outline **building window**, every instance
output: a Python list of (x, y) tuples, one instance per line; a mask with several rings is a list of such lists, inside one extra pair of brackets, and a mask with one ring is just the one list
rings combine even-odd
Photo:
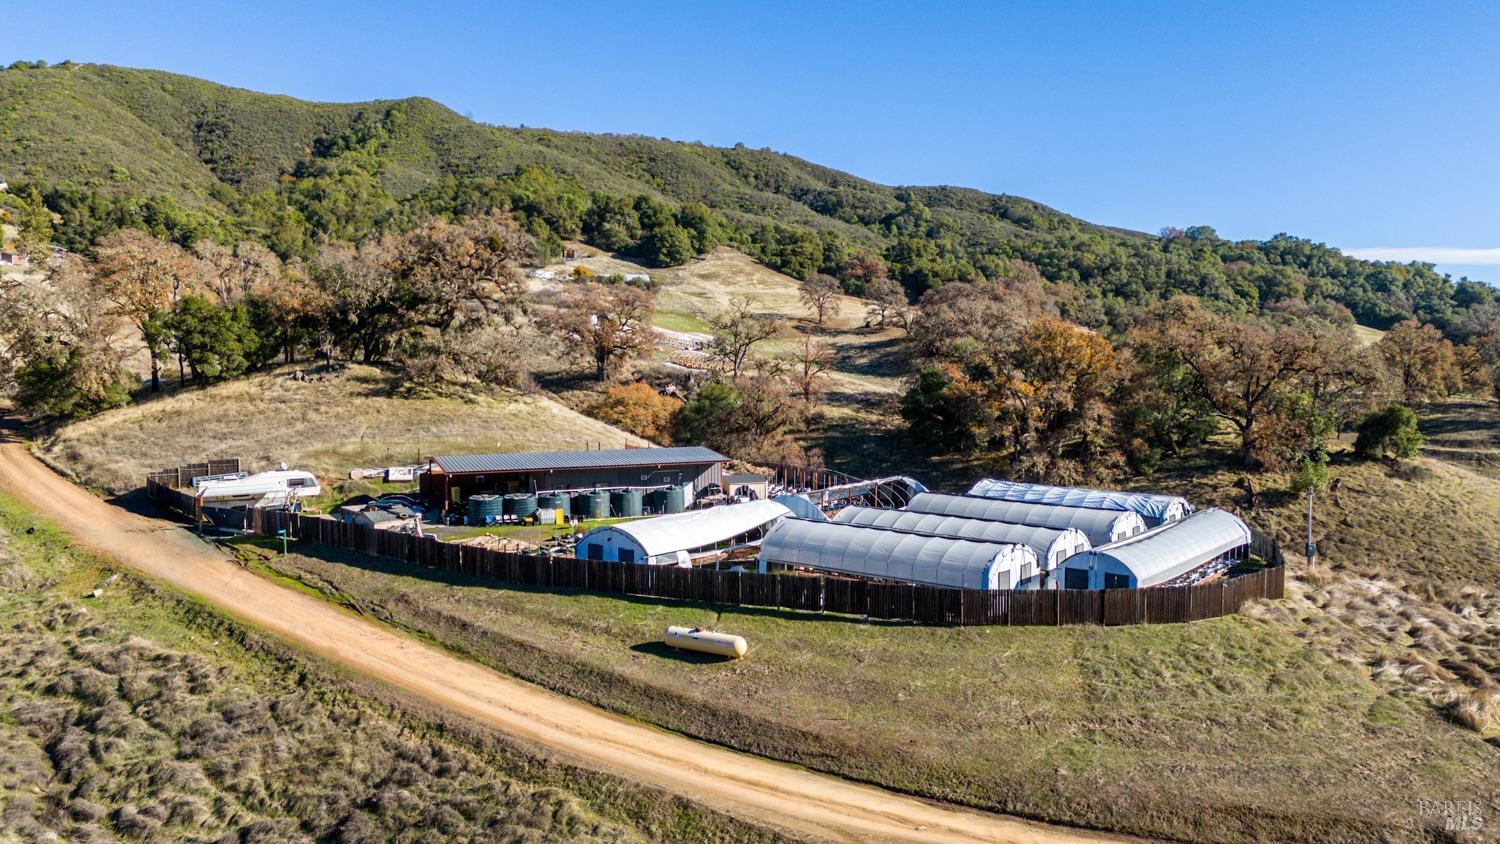
[(586, 545), (586, 558), (590, 560), (603, 560), (603, 548), (602, 544), (594, 543), (590, 543)]
[(1089, 575), (1088, 570), (1072, 568), (1066, 568), (1064, 571), (1064, 577), (1063, 588), (1068, 589), (1085, 589), (1089, 588)]
[(1129, 577), (1121, 574), (1104, 573), (1104, 589), (1117, 589), (1130, 588)]
[(618, 561), (625, 563), (634, 563), (636, 560), (634, 549), (622, 548), (618, 550)]

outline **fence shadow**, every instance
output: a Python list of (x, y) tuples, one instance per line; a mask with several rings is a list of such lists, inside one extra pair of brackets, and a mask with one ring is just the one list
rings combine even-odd
[(328, 563), (342, 565), (377, 574), (403, 576), (449, 586), (556, 595), (586, 595), (644, 606), (678, 605), (684, 608), (732, 612), (740, 615), (805, 622), (812, 621), (875, 626), (909, 626), (914, 622), (897, 619), (868, 619), (861, 616), (827, 611), (782, 609), (708, 600), (668, 599), (646, 595), (623, 594), (584, 588), (513, 583), (482, 576), (430, 567), (398, 559), (298, 539), (290, 547), (290, 552)]

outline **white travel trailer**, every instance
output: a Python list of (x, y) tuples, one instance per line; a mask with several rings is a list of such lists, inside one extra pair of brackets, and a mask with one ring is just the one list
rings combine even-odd
[(202, 504), (222, 508), (253, 505), (270, 495), (291, 501), (318, 496), (321, 492), (320, 484), (311, 472), (284, 469), (253, 474), (239, 473), (194, 479), (195, 496)]

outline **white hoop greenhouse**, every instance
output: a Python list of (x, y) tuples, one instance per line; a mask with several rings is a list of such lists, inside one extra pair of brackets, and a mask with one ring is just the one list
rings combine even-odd
[(576, 558), (661, 565), (688, 566), (697, 553), (719, 550), (721, 546), (740, 544), (756, 540), (767, 525), (792, 514), (788, 508), (773, 501), (759, 500), (604, 526), (590, 531), (576, 545)]
[(1159, 585), (1221, 558), (1248, 550), (1251, 540), (1251, 531), (1239, 518), (1225, 511), (1211, 508), (1123, 541), (1090, 550), (1067, 561), (1058, 573), (1063, 588), (1096, 589), (1146, 587)]
[[(1036, 553), (1045, 570), (1054, 569), (1065, 559), (1092, 547), (1088, 537), (1077, 528), (1052, 528), (965, 518), (940, 514), (858, 507), (849, 507), (840, 511), (833, 520), (838, 523), (984, 542), (1025, 544)], [(1030, 576), (1032, 572), (1022, 572), (1021, 580)]]
[(913, 497), (906, 507), (908, 511), (941, 514), (965, 518), (1060, 529), (1075, 528), (1083, 532), (1095, 547), (1143, 533), (1147, 528), (1142, 517), (1134, 511), (1107, 510), (1005, 501), (987, 498), (924, 493)]
[(955, 588), (999, 590), (1012, 588), (1020, 579), (1022, 570), (1037, 571), (1038, 555), (1026, 545), (979, 542), (828, 522), (817, 522), (787, 518), (777, 523), (766, 535), (760, 546), (761, 569), (765, 570), (771, 564), (802, 567), (855, 576)]
[(1188, 501), (1182, 497), (1153, 494), (1054, 486), (993, 479), (982, 479), (969, 490), (968, 495), (1002, 500), (1062, 506), (1137, 512), (1150, 527), (1183, 518), (1194, 511)]

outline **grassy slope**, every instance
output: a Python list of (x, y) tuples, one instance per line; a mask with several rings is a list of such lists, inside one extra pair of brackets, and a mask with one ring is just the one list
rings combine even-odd
[[(69, 538), (26, 513), (14, 499), (0, 495), (0, 608), (6, 620), (0, 641), (5, 657), (0, 686), (0, 837), (7, 840), (110, 840), (115, 834), (130, 839), (206, 841), (378, 840), (420, 829), (447, 840), (763, 840), (769, 837), (669, 797), (538, 757), (466, 722), (448, 718), (365, 681), (341, 676), (312, 658), (284, 648), (187, 599), (121, 572), (73, 547)], [(78, 599), (103, 583), (102, 597)]]
[[(820, 414), (809, 442), (824, 451), (824, 464), (856, 474), (878, 472), (888, 467), (898, 433), (894, 428), (895, 404), (901, 390), (903, 366), (899, 348), (902, 333), (897, 329), (866, 329), (864, 303), (853, 297), (839, 296), (838, 309), (822, 327), (814, 324), (812, 312), (800, 301), (800, 281), (779, 273), (726, 246), (676, 268), (652, 270), (581, 244), (573, 244), (580, 257), (575, 261), (553, 265), (547, 269), (569, 273), (580, 264), (602, 274), (647, 272), (662, 285), (657, 300), (656, 326), (673, 330), (704, 333), (711, 331), (710, 320), (728, 309), (735, 298), (748, 298), (755, 310), (775, 317), (781, 324), (779, 335), (756, 346), (755, 353), (795, 359), (802, 338), (809, 335), (828, 344), (837, 361), (828, 376)], [(902, 471), (930, 476), (935, 466), (918, 455), (913, 455)], [(567, 397), (570, 404), (582, 406), (592, 399), (592, 393)]]
[[(271, 557), (266, 564), (376, 616), (422, 632), (504, 670), (621, 712), (739, 748), (912, 792), (1045, 819), (1153, 835), (1209, 840), (1375, 838), (1388, 827), (1415, 834), (1408, 793), (1482, 795), (1500, 779), (1500, 755), (1472, 734), (1439, 720), (1427, 706), (1388, 694), (1367, 672), (1305, 645), (1288, 625), (1243, 617), (1172, 627), (942, 629), (859, 623), (851, 619), (502, 588), (348, 555)], [(666, 624), (701, 624), (745, 635), (753, 645), (750, 657), (735, 663), (706, 662), (669, 653), (655, 643)]]
[(198, 390), (191, 390), (132, 405), (65, 427), (38, 443), (38, 452), (51, 462), (72, 472), (86, 484), (118, 493), (138, 487), (147, 471), (213, 456), (240, 456), (253, 468), (266, 468), (280, 462), (309, 469), (326, 478), (344, 477), (350, 467), (398, 464), (435, 454), (641, 445), (645, 441), (574, 412), (542, 394), (417, 399), (392, 396), (393, 379), (380, 369), (352, 366), (323, 380), (299, 382), (286, 378), (286, 368)]

